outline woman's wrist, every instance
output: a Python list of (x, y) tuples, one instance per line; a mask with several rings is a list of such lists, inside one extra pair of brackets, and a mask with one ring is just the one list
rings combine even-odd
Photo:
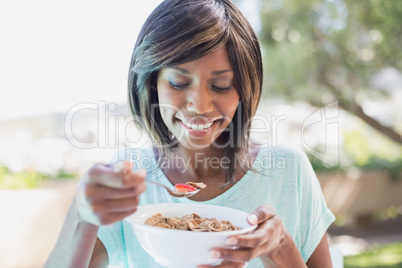
[(265, 267), (273, 268), (274, 267), (307, 267), (293, 239), (289, 233), (285, 228), (283, 234), (277, 246), (268, 251), (265, 255), (260, 257), (261, 260)]
[(85, 220), (82, 216), (78, 210), (75, 198), (70, 207), (70, 211), (68, 212), (71, 216), (66, 218), (66, 222), (65, 225), (73, 229), (70, 229), (68, 237), (73, 240), (82, 240), (80, 243), (92, 245), (95, 242), (99, 228), (99, 226), (91, 223)]
[(44, 266), (45, 267), (88, 267), (97, 237), (99, 226), (91, 224), (83, 219), (77, 209), (76, 202), (74, 198), (69, 209), (56, 244), (48, 258)]
[(96, 230), (100, 227), (97, 225), (92, 223), (85, 218), (83, 214), (82, 208), (80, 209), (77, 203), (78, 202), (77, 197), (75, 195), (70, 206), (69, 213), (73, 214), (72, 215), (72, 219), (74, 220), (74, 226), (77, 228), (82, 228), (91, 230), (92, 229)]

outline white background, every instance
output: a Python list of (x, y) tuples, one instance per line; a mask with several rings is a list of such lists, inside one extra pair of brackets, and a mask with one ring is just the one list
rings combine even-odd
[(0, 120), (9, 119), (24, 116), (34, 116), (54, 112), (65, 112), (75, 105), (84, 102), (97, 102), (103, 100), (118, 103), (125, 103), (127, 96), (126, 90), (128, 69), (133, 47), (141, 26), (149, 14), (162, 0), (139, 1), (135, 0), (101, 1), (60, 1), (40, 0), (36, 1), (18, 0), (1, 0), (0, 5)]

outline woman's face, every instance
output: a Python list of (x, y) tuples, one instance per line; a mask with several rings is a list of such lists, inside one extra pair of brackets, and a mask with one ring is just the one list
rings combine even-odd
[(161, 115), (165, 124), (182, 145), (194, 149), (203, 149), (209, 147), (220, 135), (228, 126), (233, 118), (239, 102), (239, 95), (233, 84), (234, 79), (232, 70), (225, 46), (195, 61), (179, 65), (166, 67), (161, 69), (158, 75), (157, 84), (157, 90)]

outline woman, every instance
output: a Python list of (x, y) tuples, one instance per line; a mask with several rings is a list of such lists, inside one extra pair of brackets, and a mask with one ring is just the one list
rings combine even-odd
[[(120, 267), (159, 267), (139, 245), (130, 227), (122, 220), (136, 211), (138, 205), (175, 202), (212, 204), (237, 208), (250, 213), (248, 221), (259, 226), (253, 233), (229, 238), (227, 243), (239, 249), (211, 249), (212, 255), (223, 260), (219, 267), (243, 267), (246, 263), (251, 267), (332, 267), (325, 232), (335, 218), (324, 203), (319, 184), (307, 159), (302, 153), (286, 148), (274, 148), (253, 142), (249, 139), (250, 123), (256, 112), (262, 89), (262, 62), (258, 40), (247, 20), (229, 0), (165, 0), (151, 14), (141, 30), (134, 49), (129, 74), (129, 96), (131, 109), (137, 126), (149, 133), (155, 146), (148, 148), (134, 148), (120, 152), (111, 162), (126, 160), (122, 173), (112, 165), (95, 165), (81, 180), (58, 241), (47, 262), (47, 267), (104, 267), (108, 265)], [(144, 177), (167, 184), (183, 183), (189, 181), (205, 183), (209, 187), (190, 199), (178, 199), (168, 195), (163, 189), (153, 185), (145, 186)], [(130, 162), (134, 165), (133, 169), (126, 165)]]

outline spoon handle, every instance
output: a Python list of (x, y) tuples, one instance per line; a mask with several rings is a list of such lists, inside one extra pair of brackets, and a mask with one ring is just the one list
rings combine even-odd
[(166, 186), (166, 185), (153, 181), (146, 179), (144, 180), (148, 183), (154, 184), (160, 186), (164, 188), (169, 192), (171, 192), (171, 189)]
[(197, 191), (183, 193), (179, 192), (177, 192), (171, 189), (165, 185), (157, 182), (145, 179), (146, 182), (149, 183), (157, 185), (162, 187), (166, 189), (171, 196), (178, 197), (190, 197), (194, 195), (199, 192), (199, 189), (197, 189)]

